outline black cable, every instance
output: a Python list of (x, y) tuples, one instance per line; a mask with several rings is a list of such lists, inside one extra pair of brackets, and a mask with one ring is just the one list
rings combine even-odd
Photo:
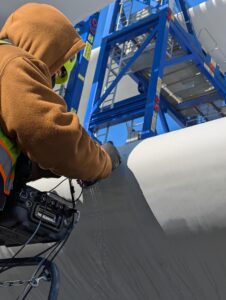
[(64, 182), (69, 179), (67, 178), (66, 178), (63, 180), (53, 188), (49, 191), (45, 192), (47, 193), (50, 193), (51, 192), (58, 187)]
[[(59, 247), (59, 242), (55, 242), (55, 243), (45, 250), (41, 252), (40, 252), (34, 256), (30, 258), (36, 258), (41, 256), (49, 251), (53, 248), (57, 248), (58, 245)], [(5, 266), (5, 268), (2, 272), (2, 273), (12, 268), (13, 268), (13, 266), (9, 266), (6, 268)], [(10, 261), (11, 263), (11, 260), (13, 260), (17, 257), (12, 257)], [(9, 262), (7, 263), (8, 265), (9, 263)]]
[[(46, 251), (41, 252), (41, 255), (49, 251), (53, 248), (53, 249), (39, 264), (35, 272), (33, 273), (32, 278), (35, 276), (42, 266), (43, 264), (48, 258), (57, 248), (60, 244), (59, 243), (55, 243), (54, 245), (45, 250)], [(32, 287), (31, 285), (27, 293), (26, 290), (29, 285), (30, 284), (27, 284), (20, 295), (18, 296), (17, 300), (18, 300), (22, 297), (23, 297), (22, 300), (26, 298), (32, 289)], [(50, 190), (44, 193), (50, 193), (55, 194), (51, 192), (56, 189), (58, 187), (69, 178), (66, 178), (63, 180), (58, 184)], [(44, 214), (46, 209), (47, 203), (46, 201), (46, 205), (44, 209), (43, 214)], [(25, 291), (26, 293), (24, 297), (24, 295)], [(25, 247), (25, 246), (26, 245), (22, 246)], [(13, 260), (15, 258), (14, 256)]]
[[(56, 243), (40, 253), (35, 256), (36, 257), (45, 253), (46, 253), (52, 249), (52, 250), (39, 264), (37, 268), (33, 274), (32, 279), (37, 274), (42, 267), (45, 261), (52, 255), (54, 255), (53, 256), (50, 261), (50, 265), (56, 257), (64, 246), (68, 240), (74, 227), (75, 223), (75, 214), (73, 214), (71, 225), (71, 226), (68, 231), (68, 232), (63, 241), (59, 242)], [(30, 243), (37, 233), (41, 226), (42, 222), (42, 220), (40, 220), (34, 232), (24, 245), (17, 251), (7, 264), (0, 269), (0, 273), (1, 273), (11, 268), (12, 267), (8, 267), (9, 263), (13, 261), (19, 253), (21, 253), (26, 246)], [(69, 179), (69, 184), (71, 195), (71, 201), (64, 199), (67, 203), (68, 202), (72, 203), (72, 206), (75, 211), (76, 207), (76, 203), (80, 198), (83, 192), (83, 187), (80, 194), (75, 201), (74, 192), (75, 192), (73, 184), (71, 179)], [(18, 299), (22, 296), (22, 300), (24, 300), (28, 295), (32, 289), (33, 287), (28, 284), (27, 284), (22, 293), (17, 299)], [(51, 192), (69, 178), (66, 178), (63, 180), (53, 188), (49, 191), (45, 193), (50, 193), (55, 194)], [(44, 215), (47, 207), (47, 201), (43, 212)], [(80, 215), (78, 215), (77, 223), (79, 219)], [(26, 291), (28, 286), (29, 287), (28, 291)], [(41, 273), (42, 274), (43, 273), (43, 269)]]
[(32, 277), (34, 277), (38, 272), (43, 265), (45, 261), (47, 261), (50, 256), (54, 253), (54, 250), (55, 252), (57, 248), (61, 245), (62, 241), (58, 242), (57, 242), (55, 246), (49, 254), (44, 258), (42, 260), (37, 267), (37, 268), (33, 274)]
[[(7, 264), (0, 269), (0, 274), (8, 270), (9, 269), (11, 269), (7, 266), (17, 257), (18, 254), (22, 252), (25, 247), (30, 244), (30, 243), (33, 239), (37, 233), (40, 228), (42, 223), (42, 219), (41, 218), (34, 232), (24, 245), (16, 252)], [(43, 216), (46, 210), (47, 206), (47, 202), (46, 202), (43, 213), (42, 212), (42, 216)], [(20, 296), (20, 294), (18, 297), (19, 300)], [(23, 292), (24, 294), (24, 291)]]
[[(73, 229), (74, 229), (75, 221), (75, 216), (73, 213), (73, 218), (71, 224), (71, 226), (68, 232), (68, 233), (62, 243), (62, 244), (57, 251), (50, 261), (51, 264), (55, 258), (59, 253), (64, 246), (68, 240), (70, 236)], [(74, 210), (76, 207), (76, 202), (79, 201), (80, 198), (83, 192), (83, 187), (81, 192), (79, 196), (76, 200), (74, 197), (74, 187), (71, 179), (69, 179), (69, 183), (71, 195), (73, 208)]]
[[(63, 199), (64, 202), (72, 204), (73, 202), (71, 200)], [(74, 201), (77, 202), (79, 201), (81, 196), (83, 192), (83, 189), (80, 194), (76, 200)], [(48, 193), (54, 195), (58, 195), (56, 193), (52, 192), (48, 192)]]
[[(24, 295), (21, 296), (24, 297), (20, 300), (25, 300), (32, 290), (34, 288), (31, 286), (30, 285), (29, 288)], [(19, 298), (15, 299), (18, 300), (19, 300)], [(26, 290), (27, 288), (28, 286), (26, 286)], [(24, 291), (23, 294), (25, 291), (24, 289)]]
[[(16, 253), (12, 258), (11, 260), (15, 259), (18, 254), (21, 253), (24, 248), (30, 243), (37, 233), (42, 223), (42, 220), (40, 220), (38, 225), (37, 225), (36, 229), (32, 235), (28, 240)], [(66, 178), (63, 180), (53, 188), (50, 191), (46, 192), (42, 192), (45, 193), (50, 193), (55, 189), (60, 186), (63, 182), (64, 182), (69, 178)], [(47, 202), (46, 202), (43, 213), (42, 212), (42, 217), (46, 211), (47, 206)], [(0, 270), (0, 274), (2, 273), (2, 269), (5, 267), (3, 266)]]
[[(62, 245), (59, 248), (55, 254), (50, 261), (51, 264), (53, 261), (59, 253), (64, 246), (68, 240), (70, 236), (72, 231), (73, 231), (75, 223), (75, 215), (73, 215), (73, 220), (72, 218), (71, 226), (69, 230), (67, 235), (63, 241)], [(83, 193), (83, 187), (79, 196), (76, 200), (74, 197), (74, 187), (71, 179), (69, 179), (69, 183), (71, 195), (73, 208), (74, 209), (76, 208), (76, 204), (80, 199), (80, 198)], [(76, 223), (78, 223), (80, 216), (80, 214), (79, 213), (78, 219)]]
[(75, 200), (74, 195), (75, 191), (72, 181), (72, 179), (69, 179), (69, 186), (71, 195), (71, 199), (74, 206), (75, 204)]
[[(10, 263), (21, 253), (26, 246), (30, 244), (30, 243), (33, 239), (37, 233), (41, 226), (42, 222), (42, 220), (40, 220), (34, 232), (33, 233), (24, 245), (22, 245), (22, 246), (12, 257), (0, 270), (0, 274), (8, 270), (8, 268), (7, 268)], [(47, 202), (46, 202), (44, 210), (42, 214), (42, 216), (45, 212), (47, 207)]]
[(68, 240), (74, 227), (74, 224), (69, 231), (67, 235), (63, 241), (59, 248), (50, 260), (50, 263), (54, 262), (53, 261), (60, 252)]
[[(0, 274), (10, 269), (12, 267), (8, 267), (8, 266), (23, 250), (26, 246), (30, 244), (30, 243), (33, 239), (37, 233), (40, 228), (42, 224), (42, 219), (41, 219), (38, 224), (34, 232), (24, 245), (22, 245), (22, 246), (12, 257), (0, 270)], [(68, 179), (66, 178), (63, 180), (53, 188), (48, 192), (51, 192), (59, 186)], [(43, 216), (45, 212), (47, 207), (47, 202), (46, 202), (44, 210), (42, 214)], [(51, 246), (49, 250), (52, 248)], [(48, 251), (48, 250), (49, 249), (45, 250)], [(58, 244), (56, 247), (57, 248)], [(45, 193), (44, 191), (43, 193)]]
[[(56, 242), (55, 244), (44, 251), (42, 252), (47, 252), (51, 249), (54, 248), (46, 257), (42, 259), (40, 263), (38, 264), (37, 268), (33, 274), (32, 274), (31, 278), (35, 278), (34, 277), (42, 267), (44, 263), (54, 252), (59, 246), (62, 243), (60, 242)], [(23, 290), (16, 300), (25, 300), (26, 298), (29, 294), (33, 288), (28, 282), (27, 284)], [(43, 269), (42, 272), (41, 271), (40, 275), (43, 273)], [(35, 258), (37, 256), (36, 254)], [(21, 298), (22, 297), (24, 298)]]
[[(62, 247), (62, 245), (65, 240), (64, 238), (64, 240), (59, 242), (54, 245), (56, 247), (52, 247), (54, 248), (46, 257), (42, 259), (34, 273), (33, 273), (31, 278), (34, 278), (43, 266), (43, 265), (48, 258), (56, 251), (58, 251), (55, 253), (59, 253), (59, 251), (55, 249), (57, 249), (59, 247), (60, 250)], [(18, 300), (25, 300), (26, 298), (29, 294), (33, 288), (31, 285), (29, 288), (29, 283), (28, 283), (23, 290), (17, 299)], [(40, 277), (41, 275), (44, 270), (43, 269), (40, 273)], [(50, 265), (52, 261), (52, 257), (50, 261)], [(49, 249), (45, 250), (46, 251)], [(21, 298), (22, 297), (24, 298)]]
[(45, 254), (53, 248), (57, 246), (56, 245), (59, 243), (57, 242), (55, 242), (55, 243), (45, 250), (41, 252), (40, 252), (34, 256), (34, 258), (42, 256), (44, 254)]
[[(69, 229), (67, 234), (64, 239), (64, 240), (57, 244), (57, 243), (41, 253), (41, 255), (44, 253), (48, 252), (49, 250), (53, 248), (53, 249), (39, 264), (32, 276), (32, 279), (37, 274), (42, 267), (45, 261), (56, 251), (56, 252), (53, 256), (49, 261), (50, 265), (56, 257), (60, 252), (68, 240), (74, 227), (75, 223), (75, 214), (73, 214), (71, 225), (70, 229)], [(80, 194), (75, 200), (74, 194), (75, 190), (71, 179), (67, 179), (69, 180), (69, 184), (71, 195), (71, 201), (64, 199), (67, 202), (73, 203), (72, 204), (74, 211), (76, 207), (76, 204), (79, 200), (83, 192), (83, 187)], [(31, 291), (33, 287), (31, 285), (30, 288), (28, 283), (22, 293), (22, 297), (24, 297), (20, 300), (25, 300)], [(67, 178), (55, 187), (46, 193), (50, 193), (55, 194), (51, 192), (65, 181)], [(40, 276), (43, 272), (43, 269), (40, 274)], [(19, 300), (21, 296), (18, 296), (20, 297), (16, 300)], [(76, 224), (79, 221), (77, 220)], [(79, 215), (78, 220), (80, 216), (81, 215)], [(28, 286), (29, 288), (27, 291)]]

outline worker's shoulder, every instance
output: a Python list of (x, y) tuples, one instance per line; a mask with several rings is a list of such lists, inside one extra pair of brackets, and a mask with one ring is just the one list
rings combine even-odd
[(46, 77), (50, 77), (49, 71), (46, 65), (42, 62), (31, 55), (27, 52), (22, 49), (21, 48), (10, 45), (2, 45), (4, 46), (0, 46), (0, 76), (4, 73), (5, 69), (10, 69), (19, 66), (26, 68), (32, 68), (39, 72), (44, 73)]
[(29, 59), (29, 54), (21, 49), (12, 45), (0, 45), (0, 58), (1, 56), (0, 63), (0, 73), (5, 67), (5, 66), (9, 64), (9, 63), (17, 58), (25, 58)]

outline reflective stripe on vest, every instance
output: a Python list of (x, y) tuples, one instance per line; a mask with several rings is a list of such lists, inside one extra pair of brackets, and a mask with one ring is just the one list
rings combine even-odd
[(0, 45), (11, 45), (13, 44), (9, 41), (11, 40), (5, 39), (4, 40), (0, 40)]
[[(0, 130), (0, 174), (2, 177), (4, 184), (4, 191), (5, 195), (9, 195), (13, 187), (13, 183), (15, 174), (15, 169), (17, 158), (19, 157), (20, 151), (18, 146), (14, 143), (5, 135), (1, 129)], [(0, 40), (0, 45), (12, 45), (12, 44), (9, 40), (5, 39), (6, 40)]]
[(3, 133), (1, 129), (0, 130), (0, 173), (3, 179), (4, 185), (4, 194), (9, 195), (13, 187), (13, 183), (15, 174), (15, 168), (17, 159), (20, 153), (20, 149), (19, 148), (15, 143), (11, 142), (9, 138)]

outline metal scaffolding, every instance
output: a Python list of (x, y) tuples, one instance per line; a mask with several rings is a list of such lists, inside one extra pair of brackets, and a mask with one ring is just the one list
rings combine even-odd
[[(199, 42), (197, 38), (184, 0), (176, 0), (177, 14), (173, 12), (168, 0), (157, 1), (139, 1), (144, 3), (144, 7), (138, 11), (134, 11), (133, 6), (135, 0), (118, 0), (109, 6), (108, 15), (106, 19), (105, 34), (102, 41), (99, 57), (93, 82), (85, 122), (85, 127), (91, 134), (102, 140), (106, 140), (110, 127), (117, 124), (126, 123), (130, 135), (134, 138), (145, 138), (158, 134), (156, 127), (157, 121), (161, 123), (165, 132), (171, 131), (167, 120), (166, 115), (170, 115), (180, 127), (190, 126), (225, 116), (226, 82), (225, 75)], [(137, 85), (139, 94), (131, 98), (121, 100), (117, 99), (117, 87), (121, 79), (126, 75), (130, 76)], [(137, 119), (139, 119), (139, 126), (135, 125)], [(101, 129), (101, 137), (97, 134)]]

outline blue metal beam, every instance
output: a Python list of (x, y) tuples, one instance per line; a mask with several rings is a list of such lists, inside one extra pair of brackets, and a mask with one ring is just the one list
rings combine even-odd
[(90, 130), (97, 129), (97, 130), (103, 128), (121, 123), (141, 117), (144, 115), (145, 104), (146, 100), (146, 96), (144, 95), (138, 95), (119, 102), (114, 104), (114, 108), (106, 107), (100, 112), (93, 114), (90, 122), (90, 126), (89, 128)]
[[(146, 94), (142, 94), (124, 100), (116, 103), (115, 104), (114, 108), (106, 107), (100, 112), (98, 112), (92, 115), (89, 128), (90, 131), (97, 130), (118, 124), (123, 123), (127, 121), (142, 117), (144, 116), (146, 103)], [(186, 119), (183, 115), (176, 111), (170, 103), (161, 95), (161, 109), (163, 113), (168, 113), (175, 121), (178, 125), (182, 127), (182, 128), (186, 126)], [(167, 128), (167, 124), (165, 127)]]
[(93, 112), (96, 112), (99, 108), (99, 107), (104, 101), (111, 92), (116, 86), (129, 69), (141, 54), (147, 46), (151, 41), (156, 34), (157, 30), (157, 28), (153, 29), (141, 46), (136, 52), (134, 55), (127, 63), (120, 72), (116, 78), (112, 83), (107, 89), (106, 91), (101, 97), (95, 104), (93, 107)]
[[(178, 22), (171, 20), (171, 14), (168, 14), (168, 0), (163, 0), (164, 6), (160, 5), (159, 10), (154, 10), (153, 14), (116, 32), (109, 33), (103, 40), (93, 84), (85, 122), (85, 127), (92, 132), (96, 130), (138, 118), (144, 117), (144, 125), (142, 133), (142, 139), (156, 134), (156, 124), (158, 112), (165, 132), (170, 130), (165, 115), (167, 113), (175, 120), (180, 127), (187, 127), (187, 119), (181, 112), (181, 110), (203, 103), (217, 101), (222, 95), (226, 100), (226, 81), (224, 75), (220, 74), (217, 67), (213, 73), (211, 66), (211, 60), (210, 56), (204, 53), (199, 42), (192, 31), (192, 24), (187, 21), (187, 26), (191, 26), (188, 31), (184, 30)], [(206, 96), (200, 97), (178, 105), (174, 107), (160, 94), (164, 68), (185, 62), (192, 60), (211, 83), (219, 92), (220, 96), (216, 93)], [(115, 87), (129, 68), (142, 52), (154, 36), (156, 36), (153, 63), (151, 73), (150, 82), (138, 72), (129, 75), (138, 83), (142, 83), (139, 89), (141, 95), (124, 100), (114, 104), (114, 108), (106, 107), (99, 111), (99, 107)], [(102, 96), (101, 95), (108, 58), (111, 48), (128, 40), (132, 40), (140, 35), (149, 32), (149, 37), (137, 51), (134, 57), (128, 60), (127, 64), (119, 74), (116, 79)], [(168, 36), (169, 30), (172, 35), (187, 54), (166, 61), (166, 51), (168, 43)], [(109, 13), (115, 21), (107, 20), (106, 33), (110, 32), (116, 22), (117, 10), (119, 10), (119, 0), (117, 0), (118, 5), (117, 9), (113, 10), (113, 5)], [(185, 5), (184, 1), (178, 0), (180, 2)]]
[[(138, 36), (142, 34), (146, 33), (158, 24), (159, 20), (159, 13), (157, 13), (146, 17), (126, 27), (121, 30), (113, 32), (103, 39), (104, 41), (108, 43), (109, 46), (113, 46), (117, 43), (122, 43), (126, 41), (130, 40), (134, 38), (134, 36)], [(136, 32), (136, 35), (133, 34)]]
[(84, 127), (88, 132), (89, 128), (89, 124), (93, 111), (94, 104), (100, 97), (104, 80), (105, 73), (106, 71), (108, 58), (110, 50), (110, 49), (107, 44), (103, 41), (100, 51), (99, 55), (98, 62), (95, 73), (92, 86), (91, 89), (90, 96), (86, 113), (84, 121)]
[(168, 7), (160, 12), (160, 22), (159, 20), (157, 39), (156, 38), (154, 53), (153, 62), (149, 85), (147, 93), (147, 99), (145, 111), (143, 128), (142, 133), (142, 139), (156, 134), (156, 124), (158, 115), (161, 87), (163, 75), (164, 65), (166, 57), (167, 44), (169, 28), (169, 24), (170, 20), (168, 19), (169, 15)]
[(162, 126), (165, 133), (170, 132), (170, 129), (167, 122), (165, 114), (162, 108), (161, 110), (160, 108), (159, 113), (159, 114)]
[(197, 98), (186, 101), (176, 105), (176, 110), (182, 110), (186, 109), (203, 104), (216, 101), (220, 99), (222, 99), (217, 92), (214, 92), (201, 96)]
[(176, 0), (177, 4), (181, 7), (182, 12), (184, 16), (185, 23), (188, 31), (190, 34), (195, 35), (195, 34), (191, 20), (188, 12), (186, 0)]
[(103, 34), (103, 38), (107, 36), (111, 33), (114, 32), (116, 26), (117, 16), (118, 18), (118, 13), (120, 9), (120, 4), (121, 0), (116, 0), (109, 5), (107, 14), (106, 19), (106, 21)]
[(193, 55), (192, 54), (188, 54), (186, 55), (185, 55), (177, 57), (171, 59), (166, 61), (164, 65), (164, 67), (168, 67), (178, 64), (183, 63), (187, 61), (189, 61), (193, 59)]
[(67, 104), (69, 111), (73, 109), (73, 110), (77, 111), (79, 106), (83, 89), (84, 83), (85, 78), (91, 54), (91, 52), (95, 37), (99, 18), (99, 13), (96, 13), (90, 17), (76, 26), (79, 30), (82, 37), (86, 42), (86, 46), (84, 50), (80, 51), (75, 67), (72, 71), (69, 79), (65, 95), (65, 100)]

